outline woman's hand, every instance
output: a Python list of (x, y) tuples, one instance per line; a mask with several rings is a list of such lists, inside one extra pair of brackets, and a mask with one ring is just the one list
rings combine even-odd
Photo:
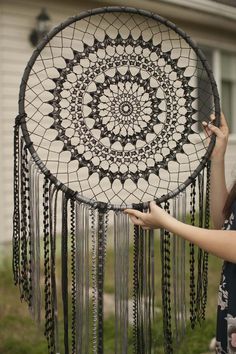
[(213, 125), (212, 123), (215, 119), (215, 115), (211, 115), (210, 118), (211, 121), (207, 124), (205, 121), (202, 123), (205, 131), (206, 136), (210, 137), (213, 132), (216, 136), (216, 142), (213, 151), (211, 155), (211, 160), (218, 161), (220, 161), (224, 159), (224, 157), (228, 141), (229, 131), (227, 123), (225, 117), (223, 113), (221, 113), (220, 121), (220, 125), (219, 128)]
[(165, 227), (171, 217), (168, 213), (158, 206), (156, 204), (153, 200), (151, 203), (150, 201), (150, 211), (146, 213), (141, 212), (137, 210), (131, 209), (126, 209), (125, 208), (124, 213), (128, 214), (133, 224), (141, 226), (144, 229), (154, 229), (158, 228)]
[(211, 122), (210, 123), (202, 122), (205, 129), (205, 135), (209, 137), (214, 133), (216, 136), (216, 140), (214, 148), (211, 157), (211, 174), (210, 181), (211, 179), (210, 198), (211, 218), (215, 229), (220, 229), (224, 222), (225, 217), (223, 211), (226, 200), (228, 196), (228, 192), (227, 190), (225, 176), (224, 157), (228, 141), (229, 131), (225, 117), (223, 113), (221, 115), (220, 124), (219, 128), (213, 125), (212, 122), (215, 118), (213, 114), (210, 118)]

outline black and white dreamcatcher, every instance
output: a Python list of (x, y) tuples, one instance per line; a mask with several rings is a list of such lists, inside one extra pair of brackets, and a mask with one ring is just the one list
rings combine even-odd
[[(15, 283), (19, 285), (22, 298), (28, 303), (35, 319), (40, 320), (43, 305), (45, 320), (45, 332), (50, 353), (106, 353), (104, 346), (104, 283), (111, 273), (106, 264), (107, 242), (114, 242), (113, 278), (115, 311), (114, 324), (114, 353), (155, 353), (155, 324), (162, 315), (156, 314), (157, 298), (162, 295), (162, 310), (165, 351), (170, 354), (183, 336), (188, 316), (192, 327), (205, 316), (207, 289), (207, 254), (190, 243), (187, 261), (186, 244), (161, 229), (161, 290), (156, 287), (157, 265), (159, 258), (153, 231), (146, 231), (136, 227), (131, 232), (127, 216), (122, 211), (127, 207), (147, 210), (149, 201), (154, 200), (169, 212), (184, 221), (189, 212), (191, 225), (209, 227), (209, 158), (215, 142), (213, 135), (208, 142), (202, 133), (200, 121), (214, 112), (218, 126), (220, 110), (218, 93), (212, 73), (203, 54), (189, 37), (172, 23), (155, 14), (132, 8), (108, 7), (87, 12), (69, 19), (50, 32), (35, 50), (25, 70), (20, 88), (19, 113), (16, 119), (14, 145), (14, 177), (13, 264)], [(64, 345), (60, 348), (60, 316), (63, 320)], [(61, 250), (61, 265), (56, 260), (57, 249)], [(185, 276), (187, 262), (190, 266), (190, 279)], [(187, 307), (187, 283), (191, 293)], [(61, 295), (63, 314), (58, 310)], [(41, 266), (40, 253), (43, 259), (43, 272)]]

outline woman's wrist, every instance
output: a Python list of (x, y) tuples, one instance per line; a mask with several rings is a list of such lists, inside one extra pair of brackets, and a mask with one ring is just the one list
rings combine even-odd
[(169, 214), (163, 210), (163, 214), (160, 216), (159, 217), (159, 223), (161, 227), (168, 230), (172, 232), (174, 232), (176, 226), (178, 222), (178, 220), (174, 218)]
[(215, 165), (224, 164), (225, 159), (225, 155), (221, 155), (223, 156), (211, 157), (211, 165)]

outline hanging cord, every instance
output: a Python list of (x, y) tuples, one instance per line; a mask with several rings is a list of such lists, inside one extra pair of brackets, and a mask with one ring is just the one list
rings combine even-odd
[[(174, 315), (175, 331), (175, 337), (176, 345), (178, 345), (184, 336), (186, 327), (186, 308), (185, 279), (185, 261), (185, 246), (186, 241), (175, 235), (173, 235), (173, 253), (172, 257), (173, 261), (172, 264), (173, 286)], [(173, 203), (173, 217), (177, 218), (179, 221), (186, 222), (186, 192), (184, 191), (174, 198)]]
[(49, 184), (49, 180), (45, 175), (43, 186), (43, 233), (44, 255), (44, 265), (45, 287), (44, 291), (45, 297), (45, 335), (47, 339), (48, 345), (48, 350), (50, 354), (54, 354), (55, 350), (54, 325), (53, 319), (52, 306), (51, 280), (51, 271), (50, 256), (51, 258), (50, 249), (50, 226), (49, 203), (50, 191)]
[[(203, 256), (203, 272), (202, 276), (203, 280), (203, 284), (202, 303), (202, 309), (201, 316), (203, 320), (205, 319), (205, 315), (207, 300), (208, 280), (208, 253), (204, 251)], [(211, 165), (211, 161), (208, 161), (207, 166), (207, 175), (206, 186), (205, 207), (204, 224), (204, 228), (209, 229), (210, 223), (210, 183)]]
[(32, 220), (32, 194), (33, 192), (30, 185), (30, 173), (31, 165), (27, 158), (26, 178), (26, 182), (27, 200), (27, 216), (28, 220), (27, 222), (28, 226), (27, 233), (28, 253), (28, 278), (29, 288), (28, 301), (29, 307), (32, 311), (32, 290), (33, 292), (32, 285), (32, 270), (33, 265), (32, 263), (33, 259), (32, 248), (32, 228), (34, 220)]
[[(90, 278), (90, 251), (89, 246), (90, 236), (90, 232), (89, 227), (90, 229), (89, 216), (89, 206), (85, 204), (84, 211), (84, 224), (85, 226), (84, 231), (85, 229), (84, 238), (85, 238), (84, 243), (84, 252), (85, 274), (85, 285), (84, 289), (85, 293), (85, 301), (84, 305), (85, 321), (84, 320), (85, 331), (84, 335), (85, 339), (85, 347), (84, 352), (85, 354), (89, 354), (90, 340), (90, 298), (89, 294)], [(103, 246), (106, 247), (106, 245)]]
[(20, 265), (20, 167), (20, 151), (19, 132), (19, 128), (20, 120), (18, 115), (15, 120), (14, 133), (14, 187), (13, 185), (14, 191), (14, 201), (13, 224), (13, 239), (12, 237), (13, 245), (13, 259), (12, 263), (14, 280), (15, 285), (20, 284), (20, 272), (21, 274)]
[(61, 249), (61, 264), (62, 270), (61, 268), (62, 274), (62, 296), (63, 308), (64, 330), (64, 346), (65, 354), (69, 354), (69, 346), (68, 323), (68, 197), (69, 196), (64, 193), (62, 195), (62, 226)]
[(90, 208), (85, 204), (76, 202), (75, 242), (76, 251), (75, 254), (75, 325), (75, 346), (77, 354), (89, 354), (89, 348), (93, 345), (90, 342), (90, 298), (89, 294), (90, 276), (89, 268), (90, 270), (90, 255), (89, 242), (90, 238), (89, 231), (90, 226), (89, 217)]
[(102, 209), (98, 209), (98, 241), (97, 248), (98, 246), (97, 253), (97, 291), (98, 297), (97, 301), (98, 301), (97, 307), (98, 311), (98, 331), (97, 350), (97, 354), (103, 354), (104, 347), (103, 338), (103, 312), (104, 310), (103, 305), (104, 277), (104, 268), (105, 264), (106, 246), (107, 231), (108, 223), (108, 212)]
[(133, 354), (146, 353), (150, 353), (152, 349), (152, 327), (154, 316), (154, 300), (155, 292), (154, 269), (154, 235), (153, 230), (145, 231), (135, 224), (134, 229), (134, 245), (133, 268)]
[(151, 354), (152, 350), (153, 342), (152, 329), (154, 318), (154, 293), (155, 289), (154, 276), (154, 230), (145, 230), (145, 236), (147, 245), (146, 254), (146, 264), (147, 262), (146, 269), (147, 280), (146, 287), (146, 303), (145, 310), (144, 314), (146, 323), (146, 350), (147, 354)]
[(21, 205), (22, 203), (21, 212), (21, 276), (20, 281), (21, 299), (23, 299), (27, 302), (28, 306), (31, 306), (31, 301), (32, 289), (30, 284), (31, 280), (29, 257), (29, 215), (28, 217), (29, 209), (29, 179), (28, 154), (27, 149), (24, 145), (23, 140), (21, 142), (21, 154), (22, 158), (21, 169)]
[(31, 310), (32, 317), (38, 321), (38, 313), (37, 304), (38, 306), (37, 297), (38, 286), (36, 283), (36, 274), (37, 270), (36, 255), (36, 236), (35, 229), (40, 226), (36, 224), (36, 219), (35, 215), (36, 211), (35, 200), (35, 180), (36, 182), (35, 174), (36, 174), (34, 162), (30, 158), (29, 165), (29, 199), (30, 205), (29, 216), (30, 240), (29, 244), (30, 248), (30, 259), (31, 279), (32, 295), (30, 312)]
[[(172, 254), (173, 261), (172, 265), (173, 285), (174, 316), (175, 330), (175, 340), (177, 345), (180, 341), (181, 337), (181, 323), (182, 317), (181, 308), (181, 304), (183, 300), (181, 297), (182, 296), (181, 291), (181, 279), (183, 275), (181, 272), (181, 262), (183, 255), (180, 253), (182, 252), (181, 245), (181, 239), (177, 236), (173, 234), (173, 256)], [(181, 197), (179, 194), (173, 201), (173, 216), (179, 220), (181, 220)]]
[(150, 252), (149, 259), (150, 265), (149, 263), (150, 271), (150, 307), (151, 305), (150, 312), (150, 318), (151, 322), (150, 327), (151, 331), (150, 334), (151, 338), (150, 339), (151, 343), (153, 343), (152, 329), (153, 323), (154, 325), (155, 307), (155, 254), (154, 235), (154, 230), (149, 230), (150, 246)]
[(70, 201), (70, 223), (71, 245), (71, 278), (72, 276), (71, 283), (71, 289), (72, 309), (72, 354), (76, 354), (76, 270), (75, 266), (76, 258), (76, 250), (75, 229), (75, 202), (72, 198)]
[(139, 304), (138, 300), (139, 288), (139, 280), (138, 269), (139, 249), (140, 227), (136, 225), (134, 225), (134, 248), (133, 269), (133, 354), (137, 354), (141, 353), (140, 349), (139, 336), (139, 326), (138, 322)]
[[(189, 259), (190, 265), (190, 320), (192, 330), (195, 326), (196, 322), (196, 315), (195, 310), (196, 312), (195, 303), (195, 255), (194, 244), (190, 243), (189, 245), (190, 253), (190, 261)], [(190, 211), (191, 225), (194, 226), (195, 224), (195, 207), (196, 195), (195, 184), (196, 184), (195, 180), (194, 180), (191, 185), (190, 200)]]
[(40, 246), (40, 220), (39, 213), (40, 215), (39, 206), (39, 173), (37, 165), (31, 160), (30, 163), (30, 219), (30, 228), (31, 232), (30, 236), (31, 240), (30, 244), (31, 252), (30, 258), (31, 260), (31, 267), (32, 289), (32, 306), (31, 311), (34, 318), (39, 325), (41, 321), (41, 289), (40, 274), (41, 270), (40, 253), (41, 253)]
[(138, 268), (139, 282), (138, 303), (139, 303), (138, 307), (139, 309), (138, 313), (139, 339), (139, 343), (141, 352), (143, 353), (145, 352), (144, 323), (144, 271), (144, 231), (141, 227), (140, 230), (139, 245), (139, 249)]
[(129, 285), (129, 227), (128, 216), (121, 212), (114, 212), (114, 263), (115, 285), (115, 328), (116, 332), (115, 339), (115, 353), (120, 354), (127, 353), (128, 347), (128, 315), (129, 311), (128, 307)]
[[(202, 282), (203, 262), (203, 252), (201, 248), (198, 248), (198, 262), (197, 279), (196, 298), (195, 305), (196, 319), (199, 323), (201, 320), (201, 310), (202, 290)], [(198, 219), (198, 225), (201, 229), (203, 226), (203, 222), (204, 204), (203, 200), (204, 196), (204, 171), (198, 175), (198, 199), (199, 204), (198, 211), (199, 215)]]
[[(184, 337), (186, 330), (187, 315), (186, 310), (186, 285), (185, 287), (186, 281), (186, 241), (183, 239), (179, 239), (181, 248), (180, 252), (181, 256), (180, 263), (180, 300), (181, 306), (180, 310), (181, 316), (181, 339)], [(186, 224), (186, 190), (185, 192), (184, 190), (180, 196), (180, 205), (181, 221)]]
[[(175, 339), (178, 344), (179, 340), (179, 336), (180, 338), (179, 329), (179, 303), (178, 305), (179, 297), (179, 268), (178, 264), (179, 260), (178, 253), (179, 240), (178, 236), (174, 235), (173, 236), (173, 250), (172, 263), (173, 283), (173, 297), (174, 313), (175, 333)], [(174, 219), (179, 217), (178, 209), (179, 205), (178, 200), (179, 196), (176, 196), (173, 201), (173, 215)]]
[(55, 346), (55, 352), (59, 354), (59, 344), (58, 323), (58, 305), (57, 294), (56, 271), (56, 240), (57, 234), (56, 236), (57, 214), (57, 209), (58, 189), (50, 183), (49, 207), (50, 223), (50, 246), (51, 260), (51, 278), (52, 300), (52, 321), (54, 330)]
[(148, 289), (148, 263), (147, 259), (148, 255), (148, 234), (147, 230), (143, 230), (142, 234), (143, 244), (143, 259), (141, 273), (142, 271), (142, 284), (143, 282), (142, 288), (143, 290), (141, 299), (142, 303), (142, 312), (143, 328), (142, 326), (143, 334), (143, 348), (145, 353), (149, 353), (148, 347), (149, 349), (149, 338), (148, 317), (149, 298)]
[[(170, 290), (171, 286), (170, 271), (171, 273), (170, 258), (170, 233), (166, 230), (161, 230), (161, 245), (162, 267), (162, 291), (163, 313), (163, 327), (165, 343), (164, 344), (165, 354), (172, 354), (173, 352), (172, 340), (171, 317), (171, 292)], [(170, 213), (169, 202), (167, 201), (164, 206), (166, 212)]]
[(76, 216), (75, 227), (76, 227), (75, 232), (75, 245), (76, 249), (75, 254), (75, 299), (76, 303), (75, 308), (75, 337), (76, 341), (75, 346), (75, 353), (82, 354), (83, 325), (82, 327), (83, 320), (83, 284), (82, 282), (84, 274), (83, 267), (84, 267), (83, 252), (82, 254), (83, 248), (83, 242), (84, 238), (83, 234), (84, 230), (82, 212), (83, 208), (83, 204), (76, 202), (75, 205), (75, 212)]
[(84, 204), (77, 202), (75, 203), (76, 210), (76, 231), (75, 244), (76, 248), (75, 257), (75, 283), (76, 281), (75, 288), (76, 293), (75, 296), (76, 305), (75, 312), (75, 333), (76, 341), (75, 345), (76, 349), (76, 354), (80, 354), (84, 353), (84, 307), (84, 292), (85, 284), (84, 280), (85, 276), (85, 271), (84, 248), (85, 239), (84, 210)]
[(97, 297), (97, 268), (96, 264), (97, 260), (97, 253), (96, 255), (97, 247), (96, 217), (96, 213), (95, 209), (91, 207), (90, 210), (91, 227), (92, 255), (92, 308), (92, 316), (93, 320), (92, 321), (92, 353), (95, 354), (97, 353), (97, 335), (98, 315), (98, 311), (97, 306), (98, 302)]

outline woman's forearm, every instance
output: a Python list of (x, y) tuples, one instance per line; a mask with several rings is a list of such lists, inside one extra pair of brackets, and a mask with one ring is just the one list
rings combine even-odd
[(219, 126), (212, 124), (215, 120), (215, 116), (213, 115), (210, 116), (210, 122), (203, 122), (203, 126), (206, 134), (209, 138), (214, 134), (216, 138), (214, 148), (211, 155), (211, 188), (210, 192), (211, 206), (211, 215), (213, 223), (215, 229), (219, 229), (222, 227), (224, 220), (223, 210), (228, 194), (226, 186), (225, 178), (224, 159), (226, 151), (229, 133), (227, 122), (223, 113), (221, 113)]
[(224, 158), (218, 160), (212, 159), (211, 164), (211, 172), (210, 195), (211, 216), (213, 224), (215, 229), (219, 229), (222, 227), (224, 220), (223, 210), (228, 194), (227, 187), (226, 189), (225, 173)]
[(231, 262), (236, 263), (236, 231), (216, 230), (208, 230), (185, 224), (181, 222), (170, 216), (165, 219), (165, 223), (163, 227), (173, 233), (198, 246), (206, 251), (227, 261)]

